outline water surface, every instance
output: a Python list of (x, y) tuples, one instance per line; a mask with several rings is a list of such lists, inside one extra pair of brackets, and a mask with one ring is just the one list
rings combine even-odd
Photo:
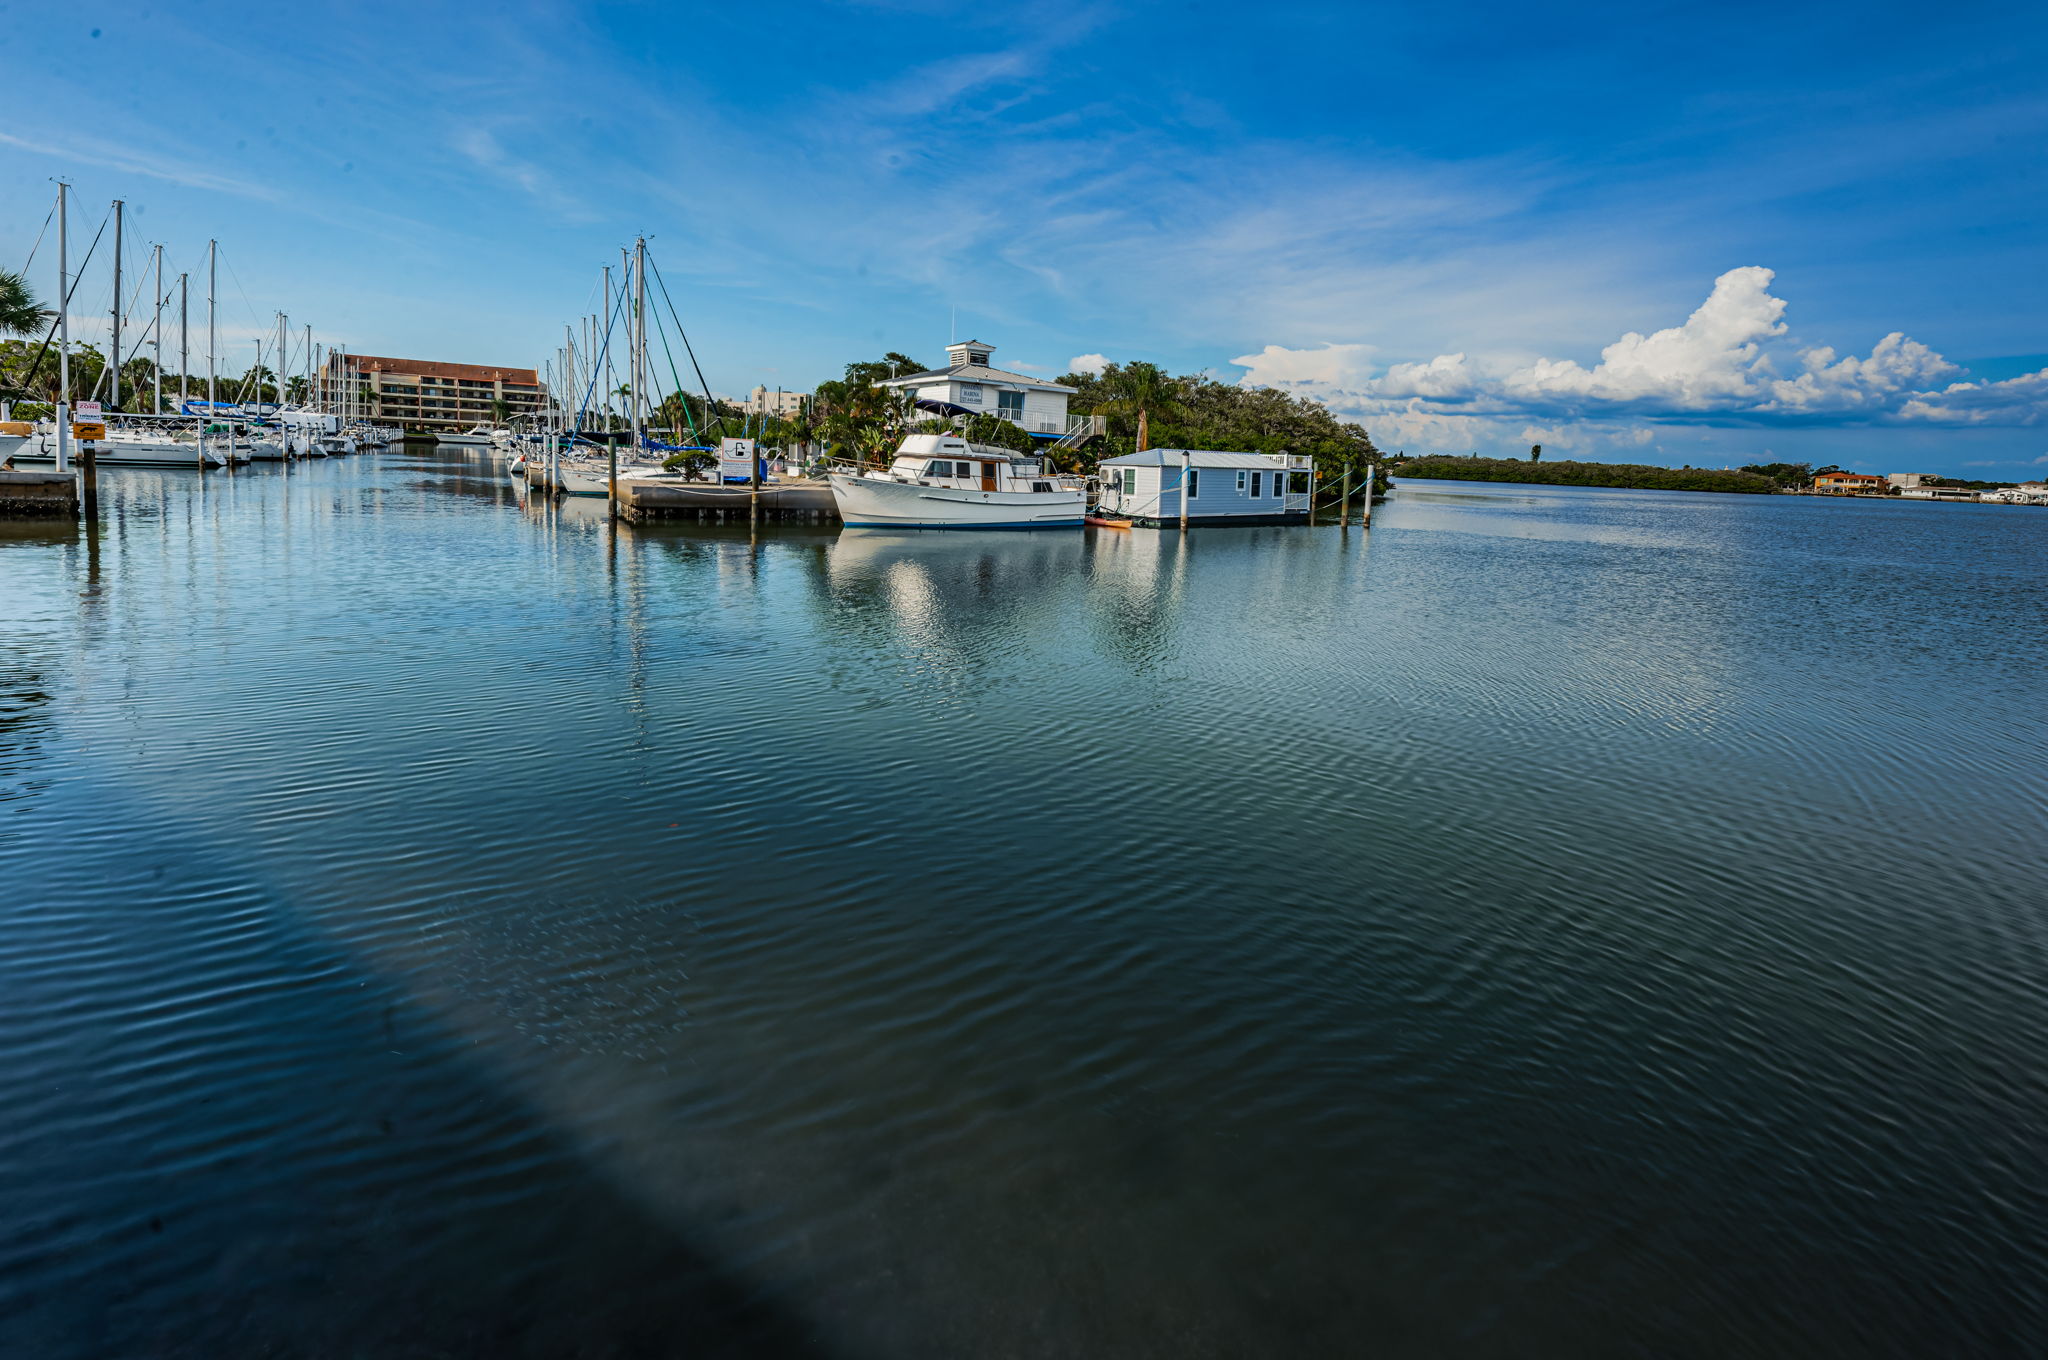
[(2047, 1348), (2044, 688), (2048, 515), (2021, 509), (1434, 483), (1401, 490), (1372, 528), (930, 535), (735, 526), (609, 527), (599, 505), (528, 506), (478, 454), (397, 454), (208, 476), (127, 470), (104, 477), (104, 528), (0, 527), (0, 1354), (49, 1356), (1700, 1356), (2037, 1355)]

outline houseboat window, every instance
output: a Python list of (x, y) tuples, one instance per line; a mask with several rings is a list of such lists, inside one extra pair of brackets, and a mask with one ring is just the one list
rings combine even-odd
[(1199, 468), (1189, 468), (1186, 473), (1187, 496), (1189, 500), (1199, 498)]
[(1237, 493), (1241, 496), (1245, 493), (1247, 474), (1244, 470), (1239, 470), (1236, 474), (1236, 487)]
[(1055, 488), (1051, 482), (1043, 481), (1033, 481), (1032, 488), (1034, 492), (1043, 493), (1051, 493)]
[(925, 472), (927, 476), (936, 477), (949, 477), (953, 474), (950, 461), (933, 460), (926, 465)]
[(1137, 473), (1135, 468), (1127, 468), (1122, 470), (1121, 476), (1122, 482), (1122, 492), (1127, 495), (1135, 494), (1136, 490)]
[(1254, 470), (1251, 474), (1250, 487), (1250, 497), (1259, 498), (1262, 494), (1263, 473)]

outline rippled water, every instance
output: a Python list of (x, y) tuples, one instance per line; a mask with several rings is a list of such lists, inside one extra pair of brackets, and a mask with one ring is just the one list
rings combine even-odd
[(1404, 488), (1372, 529), (896, 536), (805, 528), (607, 527), (596, 504), (527, 508), (481, 456), (407, 454), (223, 475), (107, 474), (104, 530), (0, 527), (0, 1354), (26, 1356), (2022, 1356), (2048, 1351), (2043, 1133), (2048, 1107), (2048, 762), (2043, 761), (2048, 514), (1999, 508), (1436, 484)]

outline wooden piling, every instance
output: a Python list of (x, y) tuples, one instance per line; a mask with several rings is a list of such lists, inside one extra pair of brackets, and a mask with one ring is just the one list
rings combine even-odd
[(83, 512), (87, 520), (96, 519), (98, 514), (96, 452), (94, 444), (88, 441), (83, 446), (80, 457), (80, 483)]

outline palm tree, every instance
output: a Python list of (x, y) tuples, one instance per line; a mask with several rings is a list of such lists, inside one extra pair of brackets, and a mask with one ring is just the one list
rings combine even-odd
[(0, 269), (0, 335), (29, 334), (38, 331), (54, 313), (37, 302), (25, 276)]
[(1134, 362), (1127, 365), (1109, 365), (1096, 388), (1108, 398), (1097, 402), (1097, 410), (1102, 413), (1136, 417), (1136, 452), (1149, 448), (1149, 418), (1155, 414), (1164, 419), (1178, 418), (1184, 411), (1182, 384), (1156, 365), (1144, 362)]

